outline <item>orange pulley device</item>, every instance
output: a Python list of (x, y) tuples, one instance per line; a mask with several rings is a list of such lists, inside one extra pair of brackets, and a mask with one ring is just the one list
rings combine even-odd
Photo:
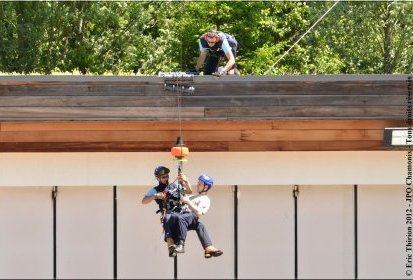
[(176, 146), (172, 147), (171, 149), (171, 153), (178, 162), (188, 161), (184, 158), (189, 154), (189, 149), (187, 148), (183, 142), (182, 138), (178, 136), (176, 143)]

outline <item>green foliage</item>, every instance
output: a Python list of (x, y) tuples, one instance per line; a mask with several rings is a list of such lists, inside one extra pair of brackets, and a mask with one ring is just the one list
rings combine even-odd
[(34, 73), (49, 74), (59, 72), (69, 73), (78, 72), (85, 74), (126, 74), (155, 75), (161, 71), (184, 71), (194, 66), (198, 55), (198, 39), (207, 29), (218, 29), (234, 35), (241, 47), (237, 61), (238, 67), (243, 74), (322, 74), (403, 73), (412, 73), (413, 67), (413, 36), (413, 2), (403, 1), (340, 1), (325, 18), (287, 53), (293, 45), (334, 3), (329, 1), (302, 2), (296, 1), (138, 1), (0, 1), (0, 72), (29, 74)]

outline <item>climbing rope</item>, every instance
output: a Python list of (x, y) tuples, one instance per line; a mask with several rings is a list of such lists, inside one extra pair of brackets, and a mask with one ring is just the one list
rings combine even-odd
[[(177, 161), (178, 165), (178, 173), (182, 172), (183, 162), (185, 160), (185, 156), (189, 154), (189, 149), (185, 147), (183, 139), (182, 120), (182, 97), (184, 93), (192, 94), (195, 89), (191, 84), (194, 79), (194, 75), (183, 72), (160, 72), (159, 76), (163, 77), (164, 81), (164, 90), (176, 91), (177, 95), (177, 101), (176, 112), (178, 120), (178, 127), (179, 129), (176, 144), (175, 146), (171, 148), (171, 153)], [(180, 39), (180, 62), (181, 70), (183, 67), (183, 34), (184, 30), (180, 27), (178, 35)], [(179, 8), (183, 11), (185, 3), (181, 3)]]
[(177, 100), (177, 104), (178, 116), (179, 132), (179, 136), (182, 140), (183, 139), (182, 126), (182, 118), (181, 114), (182, 106), (182, 97), (183, 91), (182, 82), (180, 78), (179, 77), (177, 83), (179, 90), (178, 89)]
[(269, 68), (265, 73), (264, 71), (264, 75), (268, 74), (270, 71), (274, 69), (275, 65), (277, 65), (279, 61), (281, 61), (295, 46), (296, 45), (318, 24), (340, 1), (341, 0), (338, 0), (311, 26), (293, 45), (272, 65)]

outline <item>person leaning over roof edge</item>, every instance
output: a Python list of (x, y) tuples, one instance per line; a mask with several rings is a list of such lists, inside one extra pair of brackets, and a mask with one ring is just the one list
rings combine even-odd
[[(199, 47), (200, 53), (195, 68), (198, 73), (204, 64), (204, 74), (209, 75), (213, 74), (218, 76), (227, 75), (239, 75), (239, 71), (237, 70), (236, 61), (237, 54), (239, 47), (239, 45), (234, 36), (228, 34), (221, 31), (210, 30), (202, 35), (199, 40)], [(226, 58), (227, 61), (225, 66), (218, 72), (219, 60), (222, 57)]]

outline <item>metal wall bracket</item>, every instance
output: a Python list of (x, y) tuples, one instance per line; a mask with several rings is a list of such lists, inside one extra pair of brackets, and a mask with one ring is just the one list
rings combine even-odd
[(298, 185), (294, 185), (293, 190), (293, 197), (296, 198), (298, 197), (299, 191), (299, 186)]
[(58, 191), (58, 187), (57, 186), (53, 186), (52, 191), (51, 195), (52, 193), (52, 199), (55, 200), (57, 196)]

